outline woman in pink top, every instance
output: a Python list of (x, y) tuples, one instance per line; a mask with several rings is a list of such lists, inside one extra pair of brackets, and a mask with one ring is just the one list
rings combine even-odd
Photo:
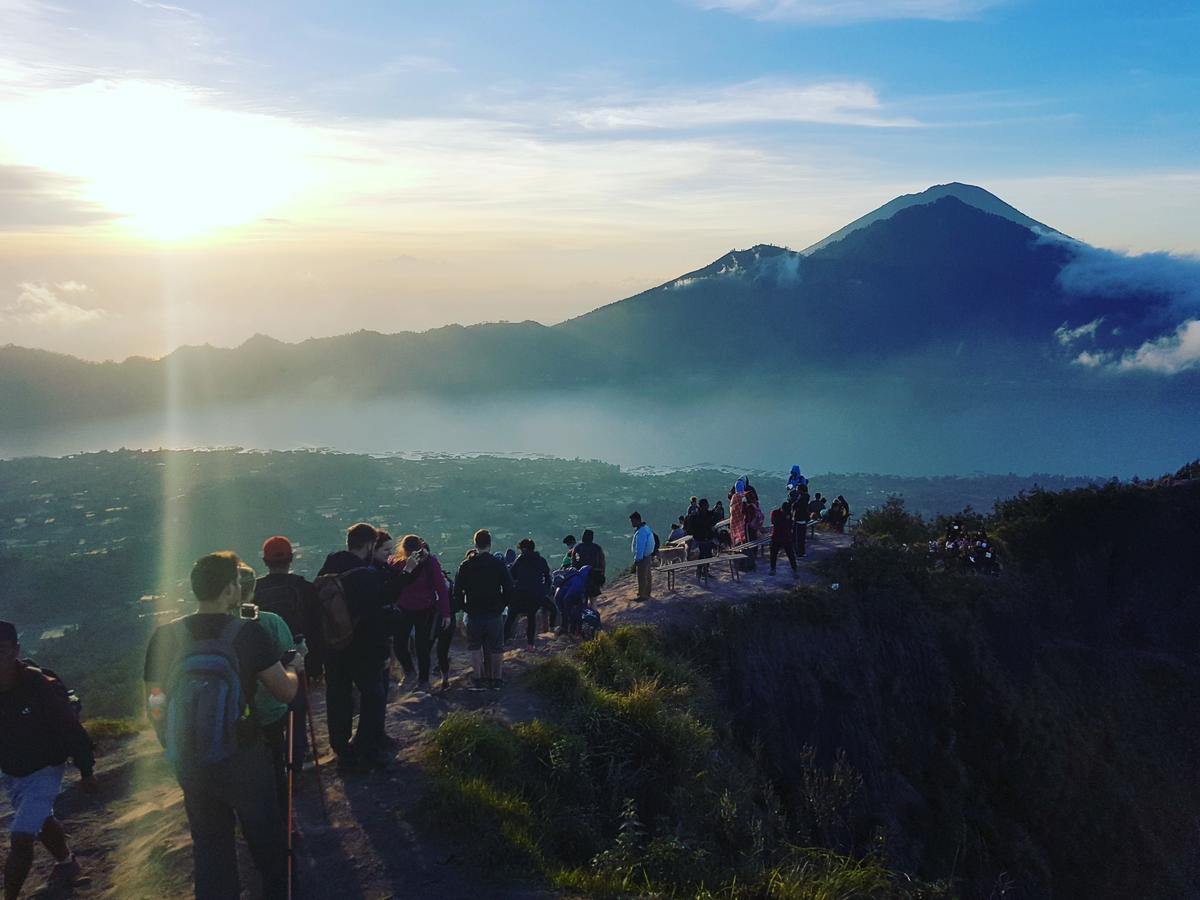
[(400, 589), (393, 602), (398, 613), (394, 642), (402, 641), (406, 643), (411, 632), (415, 632), (415, 647), (417, 655), (418, 682), (417, 689), (428, 692), (430, 688), (431, 650), (438, 633), (451, 625), (450, 601), (447, 580), (436, 556), (430, 554), (427, 545), (419, 536), (409, 534), (402, 539), (390, 563), (402, 567), (415, 555), (420, 560), (414, 571), (414, 577)]

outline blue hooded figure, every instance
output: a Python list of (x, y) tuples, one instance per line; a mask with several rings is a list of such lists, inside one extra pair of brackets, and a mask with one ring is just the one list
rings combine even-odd
[(735, 493), (744, 493), (746, 487), (744, 479), (739, 478), (735, 484)]

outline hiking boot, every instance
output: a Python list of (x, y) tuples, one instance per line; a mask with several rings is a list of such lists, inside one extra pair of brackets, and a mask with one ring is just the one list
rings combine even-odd
[(450, 679), (448, 674), (443, 674), (441, 681), (441, 690), (446, 692), (449, 688), (450, 684)]
[(471, 680), (472, 688), (479, 690), (489, 689), (490, 685), (490, 679), (487, 679), (473, 676)]
[(66, 884), (74, 881), (81, 875), (81, 868), (76, 858), (74, 853), (71, 853), (66, 860), (56, 863), (53, 868), (51, 876), (51, 880), (57, 884)]
[(488, 686), (491, 691), (498, 691), (502, 689), (504, 685), (504, 679), (490, 679)]
[(428, 694), (432, 692), (431, 686), (429, 680), (419, 681), (414, 691)]

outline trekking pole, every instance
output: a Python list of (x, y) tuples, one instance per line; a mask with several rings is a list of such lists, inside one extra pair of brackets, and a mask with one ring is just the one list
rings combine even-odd
[(289, 707), (287, 723), (287, 872), (287, 900), (292, 900), (294, 888), (295, 854), (294, 841), (294, 745), (295, 711)]
[(305, 700), (305, 708), (314, 765), (314, 772), (318, 786), (318, 792), (324, 817), (328, 820), (328, 811), (319, 759), (319, 751), (317, 745), (314, 719), (311, 702), (307, 672), (303, 672), (301, 677)]

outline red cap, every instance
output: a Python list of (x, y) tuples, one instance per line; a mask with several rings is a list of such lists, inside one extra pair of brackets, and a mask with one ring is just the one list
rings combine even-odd
[(262, 557), (265, 563), (269, 565), (283, 564), (291, 562), (293, 558), (293, 548), (288, 538), (281, 536), (272, 536), (265, 541), (262, 548)]

